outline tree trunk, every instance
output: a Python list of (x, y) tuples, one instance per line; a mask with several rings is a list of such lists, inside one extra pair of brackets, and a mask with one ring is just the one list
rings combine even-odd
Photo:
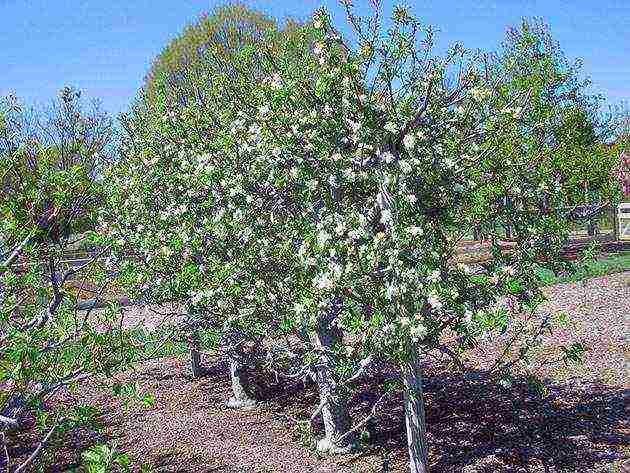
[(322, 351), (319, 364), (315, 369), (315, 378), (319, 392), (325, 431), (325, 437), (317, 442), (318, 451), (336, 454), (352, 452), (356, 447), (355, 435), (351, 434), (347, 436), (339, 443), (337, 439), (350, 430), (350, 420), (345, 396), (341, 391), (331, 369), (332, 361), (328, 352), (341, 340), (341, 331), (331, 325), (340, 309), (340, 299), (336, 298), (329, 310), (319, 318), (314, 336), (314, 345)]
[(192, 347), (190, 349), (190, 367), (193, 379), (198, 378), (202, 376), (201, 357), (199, 351)]
[(232, 387), (232, 395), (226, 405), (231, 408), (246, 408), (256, 406), (256, 400), (250, 396), (250, 389), (248, 375), (246, 370), (236, 356), (230, 356), (230, 375)]
[(232, 395), (227, 402), (227, 407), (232, 408), (248, 408), (256, 405), (256, 401), (251, 395), (250, 384), (247, 370), (243, 363), (242, 340), (239, 339), (239, 334), (235, 329), (230, 327), (230, 322), (227, 318), (223, 324), (223, 333), (221, 342), (226, 352), (229, 361), (230, 377), (232, 388)]
[(415, 356), (402, 367), (402, 373), (404, 388), (404, 397), (406, 428), (409, 459), (409, 469), (410, 473), (428, 473), (427, 446), (426, 426), (423, 393), (422, 379), (419, 358)]
[(188, 336), (188, 345), (190, 356), (190, 371), (194, 380), (202, 376), (203, 372), (201, 365), (201, 355), (199, 349), (198, 337), (198, 333), (194, 329)]

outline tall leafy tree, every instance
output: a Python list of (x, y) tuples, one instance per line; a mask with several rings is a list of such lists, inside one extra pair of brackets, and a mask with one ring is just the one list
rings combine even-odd
[[(201, 207), (209, 178), (204, 172), (203, 166), (193, 167), (186, 163), (187, 153), (208, 153), (220, 145), (211, 140), (221, 137), (222, 131), (214, 113), (207, 113), (208, 109), (218, 106), (228, 109), (233, 98), (227, 97), (221, 104), (209, 103), (209, 98), (235, 78), (226, 73), (225, 65), (235, 60), (246, 47), (259, 44), (266, 30), (278, 31), (275, 21), (263, 14), (238, 4), (218, 8), (189, 27), (166, 47), (154, 63), (136, 102), (130, 113), (121, 117), (126, 134), (119, 161), (112, 171), (112, 186), (119, 191), (110, 194), (114, 208), (132, 211), (134, 216), (118, 213), (113, 216), (112, 228), (124, 243), (124, 251), (131, 252), (136, 259), (124, 263), (129, 271), (142, 267), (142, 275), (153, 274), (152, 278), (126, 279), (134, 289), (136, 296), (148, 301), (178, 300), (186, 316), (186, 338), (191, 347), (193, 374), (199, 374), (199, 330), (210, 328), (225, 335), (223, 347), (229, 346), (234, 396), (229, 405), (235, 406), (252, 404), (246, 393), (245, 373), (237, 359), (242, 358), (242, 340), (236, 327), (229, 328), (231, 318), (240, 311), (239, 307), (211, 307), (199, 303), (202, 297), (193, 295), (221, 284), (221, 278), (229, 275), (232, 251), (238, 251), (236, 246), (228, 250), (210, 242), (226, 241), (217, 237), (208, 226), (209, 212), (219, 213), (220, 206)], [(183, 257), (178, 251), (187, 241), (182, 241), (181, 235), (195, 233), (197, 242)], [(265, 70), (252, 70), (248, 80), (253, 84), (264, 79)], [(297, 25), (289, 19), (281, 33), (282, 37), (290, 37)], [(145, 223), (150, 215), (161, 215), (151, 224)], [(151, 252), (160, 253), (162, 257), (148, 256)], [(194, 128), (187, 127), (183, 124), (194, 124)], [(199, 264), (206, 269), (198, 272)], [(178, 275), (172, 279), (165, 274)], [(133, 237), (152, 237), (141, 240)]]
[[(276, 20), (259, 11), (252, 9), (241, 3), (233, 3), (218, 7), (209, 14), (202, 15), (196, 22), (189, 25), (165, 47), (152, 64), (140, 93), (139, 99), (146, 107), (159, 101), (167, 100), (181, 105), (193, 102), (203, 102), (205, 95), (204, 89), (213, 73), (220, 70), (225, 59), (232, 57), (248, 45), (257, 44), (267, 29), (279, 29)], [(290, 33), (298, 24), (289, 18), (284, 25), (284, 33)]]
[[(380, 14), (359, 19), (348, 4), (347, 14), (354, 36), (348, 40), (338, 32), (325, 11), (317, 11), (312, 21), (295, 29), (289, 37), (271, 28), (262, 39), (229, 56), (214, 54), (207, 61), (209, 73), (202, 100), (175, 106), (164, 89), (155, 101), (156, 128), (136, 126), (126, 141), (125, 157), (113, 180), (113, 238), (121, 248), (133, 248), (139, 259), (125, 262), (135, 286), (165, 298), (181, 298), (215, 318), (214, 326), (228, 320), (250, 337), (257, 330), (278, 360), (272, 365), (296, 368), (292, 375), (312, 374), (319, 387), (320, 403), (313, 416), (323, 415), (326, 436), (317, 444), (321, 451), (344, 452), (353, 449), (355, 431), (346, 405), (353, 383), (379, 361), (397, 368), (404, 400), (411, 472), (428, 472), (428, 451), (424, 414), (422, 361), (435, 350), (456, 358), (486, 335), (505, 341), (508, 360), (497, 359), (493, 366), (504, 379), (551, 322), (537, 315), (536, 308), (545, 298), (533, 268), (539, 265), (555, 267), (572, 215), (566, 208), (586, 196), (576, 194), (555, 160), (560, 147), (577, 155), (591, 145), (587, 125), (580, 137), (565, 136), (573, 107), (579, 110), (577, 74), (543, 53), (545, 36), (533, 34), (527, 24), (509, 34), (504, 52), (496, 56), (484, 56), (455, 45), (439, 56), (433, 51), (434, 33), (403, 8), (394, 9), (391, 28), (384, 28)], [(471, 228), (483, 226), (491, 241), (491, 259), (474, 267), (455, 263), (458, 243)], [(514, 227), (515, 247), (509, 254), (501, 250), (498, 226), (507, 222)], [(564, 347), (567, 357), (578, 358), (581, 347)], [(596, 199), (605, 200), (607, 186), (600, 186)]]

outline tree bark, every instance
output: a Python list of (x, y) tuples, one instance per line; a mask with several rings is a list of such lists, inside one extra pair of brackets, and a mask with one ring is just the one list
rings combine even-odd
[(194, 380), (202, 376), (203, 372), (201, 365), (201, 355), (199, 350), (198, 335), (195, 329), (193, 332), (188, 335), (188, 344), (190, 356), (190, 371)]
[(404, 397), (406, 428), (409, 459), (409, 469), (410, 473), (429, 473), (427, 454), (428, 453), (422, 379), (419, 358), (415, 354), (413, 358), (403, 365), (402, 369), (402, 373), (404, 388)]
[(230, 357), (230, 374), (232, 389), (232, 395), (226, 405), (231, 408), (246, 408), (256, 406), (256, 401), (250, 394), (250, 385), (247, 371), (236, 357)]
[(248, 373), (243, 361), (243, 353), (238, 334), (230, 325), (229, 320), (225, 320), (223, 327), (223, 332), (222, 343), (226, 352), (229, 361), (230, 377), (232, 388), (232, 395), (227, 402), (227, 407), (232, 408), (247, 408), (255, 406), (257, 402), (251, 395), (250, 385)]
[(342, 334), (340, 330), (332, 325), (340, 308), (340, 299), (336, 298), (329, 309), (318, 319), (314, 337), (314, 345), (322, 351), (319, 364), (315, 369), (315, 379), (319, 390), (321, 409), (325, 432), (325, 437), (317, 442), (318, 451), (336, 454), (348, 453), (356, 449), (356, 437), (352, 434), (348, 435), (340, 443), (337, 439), (350, 430), (350, 418), (348, 412), (346, 397), (341, 391), (332, 371), (332, 361), (330, 352), (337, 342), (341, 341)]
[(193, 379), (196, 379), (202, 376), (201, 357), (200, 352), (193, 348), (190, 348), (190, 366)]

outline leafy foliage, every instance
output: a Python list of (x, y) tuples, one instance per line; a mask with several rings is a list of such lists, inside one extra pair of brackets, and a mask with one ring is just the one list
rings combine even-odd
[[(0, 421), (9, 434), (14, 436), (28, 418), (36, 418), (43, 433), (43, 446), (49, 437), (73, 424), (88, 422), (93, 413), (88, 406), (73, 408), (57, 403), (52, 407), (46, 402), (62, 389), (75, 386), (82, 380), (94, 373), (109, 373), (128, 358), (124, 353), (127, 340), (119, 324), (119, 314), (117, 310), (79, 311), (69, 289), (72, 284), (82, 285), (109, 278), (100, 253), (91, 254), (81, 261), (67, 260), (67, 251), (80, 240), (94, 244), (99, 242), (92, 230), (78, 236), (75, 232), (96, 221), (96, 212), (101, 203), (101, 187), (97, 181), (98, 155), (106, 149), (111, 138), (109, 119), (96, 110), (83, 116), (79, 111), (78, 94), (65, 88), (49, 122), (41, 119), (33, 121), (12, 101), (3, 102), (0, 159), (0, 212), (3, 216), (0, 229)], [(39, 140), (38, 136), (48, 136), (50, 141)]]
[[(615, 196), (610, 157), (598, 153), (593, 99), (584, 95), (577, 68), (566, 63), (543, 26), (526, 23), (509, 33), (502, 51), (493, 57), (476, 54), (456, 44), (442, 57), (432, 53), (433, 33), (400, 7), (393, 13), (393, 26), (385, 31), (374, 21), (357, 18), (349, 7), (348, 14), (357, 42), (344, 40), (323, 10), (288, 35), (270, 28), (260, 40), (228, 55), (209, 48), (199, 60), (205, 85), (203, 100), (170, 102), (166, 90), (157, 93), (153, 128), (130, 122), (122, 161), (111, 173), (111, 240), (119, 242), (122, 264), (132, 269), (134, 288), (156, 300), (183, 300), (194, 323), (219, 328), (228, 320), (250, 338), (267, 340), (270, 367), (298, 376), (313, 373), (326, 365), (334, 375), (325, 392), (351, 390), (351, 380), (375, 358), (396, 364), (403, 373), (417, 373), (418, 357), (435, 350), (462, 354), (482, 337), (505, 338), (508, 363), (495, 365), (508, 385), (511, 377), (508, 368), (527, 357), (529, 348), (552, 321), (537, 318), (535, 309), (545, 299), (533, 266), (556, 268), (576, 205), (608, 203)], [(471, 228), (481, 228), (492, 243), (492, 259), (473, 268), (453, 261), (459, 242)], [(516, 248), (510, 253), (501, 251), (499, 226), (511, 225)], [(588, 157), (591, 167), (577, 178), (575, 165)], [(325, 348), (314, 342), (324, 332), (334, 341)], [(410, 399), (422, 399), (409, 384), (405, 388)], [(567, 358), (578, 359), (578, 347), (567, 348)]]

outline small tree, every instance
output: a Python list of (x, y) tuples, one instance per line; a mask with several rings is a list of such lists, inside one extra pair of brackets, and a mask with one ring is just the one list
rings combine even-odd
[(7, 465), (13, 464), (19, 472), (33, 464), (51, 436), (77, 419), (78, 406), (59, 404), (54, 407), (45, 404), (53, 395), (95, 373), (107, 373), (127, 359), (118, 324), (117, 310), (94, 311), (76, 311), (76, 299), (70, 292), (71, 285), (77, 286), (107, 284), (108, 276), (102, 265), (102, 253), (106, 248), (82, 261), (70, 263), (66, 255), (68, 247), (77, 240), (96, 243), (94, 232), (77, 237), (73, 232), (86, 229), (85, 224), (93, 221), (100, 202), (100, 188), (95, 177), (97, 154), (107, 148), (110, 136), (110, 120), (98, 111), (84, 114), (76, 101), (79, 95), (65, 88), (48, 117), (33, 112), (29, 115), (13, 100), (2, 101), (0, 119), (0, 213), (2, 217), (0, 228), (0, 333), (0, 423), (2, 427), (3, 455), (7, 455), (29, 416), (35, 417), (44, 437), (28, 458), (17, 459), (5, 458)]
[[(214, 107), (223, 107), (225, 101), (218, 104), (208, 102), (215, 88), (223, 86), (217, 81), (229, 57), (235, 57), (245, 46), (257, 43), (267, 28), (277, 29), (275, 21), (261, 13), (238, 3), (217, 8), (209, 15), (204, 15), (170, 43), (155, 60), (131, 112), (123, 120), (129, 145), (121, 150), (124, 162), (116, 170), (118, 177), (147, 171), (147, 166), (137, 162), (138, 158), (148, 153), (154, 156), (155, 172), (173, 152), (185, 152), (191, 155), (179, 158), (185, 160), (197, 155), (202, 157), (210, 150), (216, 149), (217, 144), (205, 143), (221, 136), (214, 117), (216, 110), (206, 113)], [(213, 285), (206, 281), (169, 295), (187, 305), (187, 339), (191, 348), (191, 361), (194, 375), (200, 374), (198, 343), (198, 329), (212, 327), (232, 340), (228, 345), (234, 345), (235, 337), (241, 339), (237, 345), (242, 345), (242, 335), (236, 337), (236, 327), (229, 328), (224, 319), (210, 313), (213, 309), (203, 304), (204, 298), (196, 295), (196, 304), (190, 304), (191, 295), (209, 288), (204, 284)], [(154, 194), (142, 200), (154, 209), (165, 209), (176, 201), (196, 215), (204, 215), (210, 208), (197, 208), (206, 187), (201, 187), (196, 198), (177, 195), (179, 190), (173, 190), (172, 200), (162, 197), (160, 202), (154, 202)], [(205, 236), (201, 245), (189, 250), (196, 255), (188, 263), (196, 267), (203, 265), (209, 249), (203, 246), (214, 237)], [(156, 178), (155, 188), (172, 189), (167, 182), (159, 183), (164, 178), (149, 170), (147, 175)], [(202, 221), (181, 226), (203, 234), (210, 230), (201, 230)], [(282, 35), (290, 35), (296, 24), (287, 19)], [(237, 361), (240, 356), (232, 359), (232, 372), (245, 374)], [(145, 275), (161, 271), (145, 261)], [(128, 196), (127, 190), (138, 195), (149, 190), (132, 187), (122, 192)], [(164, 300), (159, 296), (145, 291), (144, 296), (149, 300)], [(262, 80), (259, 71), (250, 77), (251, 82)], [(133, 250), (135, 242), (127, 241), (126, 250)], [(141, 231), (156, 231), (153, 227), (143, 225)], [(235, 356), (242, 351), (227, 350)], [(233, 385), (240, 384), (233, 375)], [(178, 140), (170, 140), (172, 132)], [(184, 177), (182, 182), (185, 186), (188, 178)], [(183, 174), (196, 169), (188, 168)], [(201, 162), (198, 169), (202, 170), (204, 166)], [(190, 182), (198, 181), (195, 175)], [(179, 259), (176, 253), (172, 260)], [(177, 264), (172, 271), (177, 272)], [(174, 171), (169, 168), (167, 174)]]

